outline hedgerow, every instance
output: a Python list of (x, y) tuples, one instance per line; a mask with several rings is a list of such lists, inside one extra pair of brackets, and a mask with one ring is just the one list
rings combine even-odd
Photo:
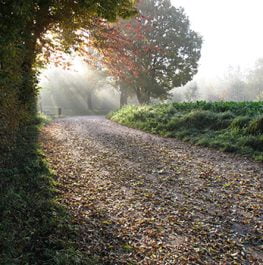
[(175, 137), (195, 144), (219, 149), (223, 151), (237, 153), (251, 157), (256, 160), (263, 161), (263, 102), (211, 102), (199, 101), (201, 102), (183, 103), (177, 103), (137, 106), (126, 106), (119, 110), (110, 114), (109, 118), (114, 121), (127, 126), (140, 129), (152, 133), (167, 137)]

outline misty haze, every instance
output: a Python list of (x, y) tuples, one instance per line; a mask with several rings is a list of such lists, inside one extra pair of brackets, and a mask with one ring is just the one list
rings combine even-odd
[(7, 265), (140, 265), (220, 265), (233, 264), (252, 265), (263, 264), (263, 185), (263, 51), (262, 18), (263, 2), (259, 0), (113, 0), (84, 0), (65, 1), (35, 0), (15, 1), (0, 1), (0, 244), (0, 264)]
[(42, 72), (40, 84), (41, 87), (38, 106), (40, 111), (48, 115), (56, 115), (60, 107), (64, 115), (68, 116), (77, 115), (106, 114), (112, 110), (116, 110), (119, 106), (119, 92), (103, 74), (89, 68), (87, 64), (79, 62), (78, 69), (79, 70), (58, 68), (52, 68)]
[[(104, 115), (120, 107), (120, 99), (121, 95), (119, 90), (115, 83), (106, 76), (88, 68), (88, 64), (79, 62), (77, 69), (72, 68), (66, 69), (55, 67), (44, 70), (40, 77), (40, 92), (38, 106), (40, 111), (48, 115), (56, 115), (59, 107), (65, 116), (78, 115), (90, 115), (97, 114)], [(263, 97), (263, 59), (258, 59), (253, 67), (249, 69), (242, 69), (239, 67), (229, 67), (221, 77), (208, 81), (201, 80), (197, 81), (190, 81), (183, 87), (174, 88), (165, 99), (153, 99), (153, 103), (164, 102), (189, 102), (206, 100), (207, 101), (235, 101), (239, 102), (244, 101), (262, 101)], [(128, 98), (129, 104), (139, 104), (134, 94), (130, 94)]]

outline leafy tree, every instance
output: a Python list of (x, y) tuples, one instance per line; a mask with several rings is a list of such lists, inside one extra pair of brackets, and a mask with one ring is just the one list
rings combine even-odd
[(80, 29), (89, 29), (99, 23), (106, 21), (114, 21), (119, 17), (125, 18), (136, 13), (134, 6), (134, 0), (98, 0), (94, 1), (88, 0), (10, 0), (6, 1), (0, 1), (0, 113), (1, 117), (0, 124), (0, 136), (9, 135), (5, 140), (1, 140), (0, 147), (6, 150), (0, 150), (1, 152), (8, 151), (11, 144), (10, 139), (13, 138), (15, 142), (16, 133), (30, 121), (34, 115), (36, 107), (37, 84), (36, 79), (37, 70), (34, 66), (38, 54), (48, 41), (48, 31), (53, 31), (55, 35), (60, 42), (63, 49), (66, 50), (77, 42), (82, 41), (77, 31)]
[(188, 19), (181, 8), (178, 9), (172, 6), (169, 0), (146, 0), (140, 2), (138, 6), (140, 13), (138, 17), (127, 21), (123, 21), (113, 28), (107, 30), (119, 37), (114, 38), (110, 38), (101, 46), (103, 49), (104, 61), (111, 72), (121, 83), (124, 87), (123, 91), (132, 87), (140, 103), (146, 103), (150, 101), (150, 98), (166, 98), (169, 92), (172, 88), (184, 85), (196, 74), (198, 65), (197, 63), (200, 57), (200, 52), (202, 40), (198, 34), (190, 29), (190, 24)]
[[(38, 50), (37, 44), (41, 43), (41, 41), (45, 42), (44, 34), (49, 28), (61, 36), (65, 48), (67, 48), (75, 42), (78, 36), (75, 30), (82, 28), (90, 28), (94, 23), (98, 22), (101, 17), (113, 22), (118, 16), (126, 17), (134, 11), (132, 1), (126, 0), (120, 0), (80, 1), (68, 1), (40, 0), (28, 1), (12, 1), (8, 2), (4, 1), (1, 2), (1, 15), (10, 19), (9, 23), (3, 22), (2, 29), (8, 28), (10, 31), (9, 24), (14, 23), (12, 30), (15, 28), (15, 38), (19, 38), (20, 42), (16, 44), (23, 50), (23, 59), (21, 65), (25, 88), (20, 90), (20, 97), (23, 101), (27, 101), (28, 98), (32, 98), (32, 93), (35, 91), (27, 91), (32, 90), (32, 86), (25, 85), (29, 82), (28, 77), (31, 72)], [(8, 40), (6, 40), (5, 44), (10, 44)]]

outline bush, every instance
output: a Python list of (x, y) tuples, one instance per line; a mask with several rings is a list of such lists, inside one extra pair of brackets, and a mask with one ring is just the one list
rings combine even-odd
[(232, 128), (241, 129), (242, 129), (246, 128), (251, 120), (252, 119), (248, 116), (238, 116), (232, 121), (231, 126)]
[(260, 116), (256, 118), (251, 121), (248, 127), (248, 132), (252, 134), (262, 134), (263, 132), (263, 116)]

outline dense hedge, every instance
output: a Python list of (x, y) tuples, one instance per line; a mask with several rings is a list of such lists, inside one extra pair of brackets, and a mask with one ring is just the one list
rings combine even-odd
[(216, 148), (224, 151), (237, 153), (252, 157), (257, 160), (263, 161), (263, 102), (213, 102), (215, 103), (201, 101), (193, 103), (178, 103), (138, 106), (127, 106), (109, 115), (110, 119), (119, 123), (125, 125), (135, 128), (141, 129), (148, 132), (168, 137), (174, 137), (200, 145)]
[(40, 119), (36, 119), (22, 131), (17, 135), (17, 148), (12, 152), (15, 162), (11, 168), (0, 168), (0, 258), (0, 264), (7, 265), (15, 265), (26, 264), (35, 265), (39, 264), (44, 265), (81, 265), (96, 264), (95, 261), (91, 261), (87, 255), (78, 251), (76, 245), (78, 228), (74, 223), (68, 211), (65, 207), (58, 203), (57, 196), (56, 184), (54, 180), (54, 176), (49, 169), (38, 144), (38, 136)]
[[(12, 157), (13, 152), (17, 147), (17, 140), (20, 135), (22, 130), (28, 126), (35, 117), (37, 86), (37, 77), (36, 72), (40, 62), (37, 62), (37, 56), (41, 53), (43, 46), (48, 52), (41, 58), (48, 57), (50, 52), (57, 48), (60, 51), (68, 51), (69, 48), (79, 43), (79, 36), (75, 33), (80, 29), (86, 28), (90, 30), (93, 24), (101, 18), (112, 22), (119, 17), (125, 18), (136, 14), (135, 2), (129, 0), (103, 1), (97, 1), (93, 2), (80, 0), (71, 1), (27, 0), (20, 1), (16, 0), (10, 0), (6, 1), (0, 1), (0, 168), (13, 166), (11, 164), (14, 160)], [(45, 35), (46, 31), (51, 29), (56, 31), (56, 44), (58, 39), (60, 39), (60, 44), (56, 45), (50, 44), (50, 40), (45, 39)], [(48, 63), (48, 58), (44, 61)]]

